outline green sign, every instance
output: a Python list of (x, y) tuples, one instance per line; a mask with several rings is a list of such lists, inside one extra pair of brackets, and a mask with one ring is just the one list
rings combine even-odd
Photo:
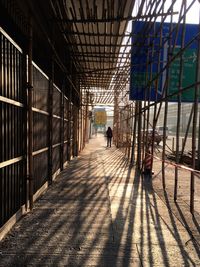
[[(184, 52), (183, 57), (183, 71), (181, 83), (181, 87), (184, 88), (194, 83), (195, 83), (196, 76), (197, 58), (197, 54), (196, 49), (188, 49)], [(170, 67), (170, 76), (169, 89), (168, 94), (172, 94), (178, 91), (179, 84), (180, 66), (180, 61), (181, 59), (179, 55), (174, 61)], [(195, 90), (194, 88), (190, 88), (186, 90), (181, 94), (181, 100), (186, 102), (190, 102), (194, 101), (194, 94)], [(177, 95), (170, 97), (170, 101), (177, 101)], [(175, 48), (174, 53), (175, 51), (175, 55), (181, 49), (179, 48)]]

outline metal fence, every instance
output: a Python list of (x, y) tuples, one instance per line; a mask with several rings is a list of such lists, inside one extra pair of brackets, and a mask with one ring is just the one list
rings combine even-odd
[(23, 58), (24, 56), (19, 48), (13, 44), (7, 35), (0, 31), (0, 51), (1, 49), (0, 60), (1, 71), (0, 80), (0, 148), (1, 146), (0, 153), (0, 227), (25, 203), (26, 197), (26, 162), (25, 158), (26, 140), (24, 136), (26, 130), (25, 117), (25, 93), (23, 89), (24, 80), (23, 71)]
[(32, 62), (32, 112), (32, 123), (33, 127), (32, 136), (28, 134), (27, 120), (29, 115), (28, 110), (27, 76), (28, 64), (27, 57), (12, 39), (2, 30), (0, 32), (0, 48), (1, 52), (0, 57), (0, 126), (0, 210), (0, 228), (25, 204), (27, 208), (29, 204), (28, 196), (29, 192), (28, 155), (29, 138), (32, 138), (33, 182), (33, 194), (37, 193), (43, 185), (51, 183), (53, 179), (64, 166), (66, 162), (78, 154), (80, 147), (78, 147), (79, 129), (78, 125), (83, 124), (79, 122), (79, 108), (71, 100), (69, 96), (65, 96), (63, 92), (72, 90), (66, 87), (62, 90), (54, 84), (52, 80), (34, 63)]

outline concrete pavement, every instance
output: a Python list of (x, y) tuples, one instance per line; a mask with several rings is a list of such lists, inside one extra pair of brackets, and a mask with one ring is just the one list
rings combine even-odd
[[(185, 266), (200, 266), (200, 247), (198, 243), (198, 222), (195, 230), (196, 239), (190, 233), (175, 212), (174, 204), (166, 200), (167, 196), (148, 179), (139, 175), (134, 168), (130, 168), (128, 163), (121, 152), (114, 147), (106, 148), (106, 142), (103, 136), (99, 135), (92, 139), (78, 158), (71, 161), (69, 165), (59, 176), (53, 184), (47, 191), (35, 204), (34, 210), (21, 219), (7, 236), (0, 243), (0, 266), (93, 266), (106, 267), (149, 266), (174, 266), (178, 267)], [(187, 219), (191, 219), (191, 214), (187, 213)]]

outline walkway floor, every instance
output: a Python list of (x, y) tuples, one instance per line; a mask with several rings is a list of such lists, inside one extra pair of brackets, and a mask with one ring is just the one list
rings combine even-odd
[[(21, 219), (7, 236), (0, 244), (0, 266), (71, 266), (88, 266), (110, 267), (145, 266), (177, 266), (200, 266), (200, 247), (197, 240), (189, 234), (181, 220), (170, 206), (170, 201), (166, 202), (166, 197), (152, 185), (152, 181), (141, 177), (130, 167), (120, 151), (114, 148), (105, 148), (105, 140), (101, 135), (90, 141), (86, 148), (77, 159), (72, 160), (69, 165), (41, 198), (36, 203), (33, 211)], [(186, 219), (191, 219), (189, 212)]]

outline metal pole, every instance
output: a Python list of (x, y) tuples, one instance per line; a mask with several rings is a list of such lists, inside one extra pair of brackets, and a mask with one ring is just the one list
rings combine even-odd
[[(197, 159), (197, 167), (199, 171), (200, 169), (200, 114), (199, 117), (199, 124), (198, 129), (199, 127), (198, 132), (198, 147), (197, 154), (198, 152)], [(200, 74), (198, 74), (197, 77), (197, 83), (200, 79)], [(200, 64), (199, 61), (200, 61), (198, 57), (198, 66)], [(199, 108), (199, 103), (198, 106)], [(200, 22), (199, 23), (200, 25)], [(198, 44), (199, 46), (199, 43)], [(199, 68), (198, 69), (199, 71)]]
[[(182, 93), (178, 92), (178, 108), (177, 112), (178, 116), (177, 117), (177, 121), (176, 140), (176, 164), (178, 164), (180, 160), (179, 145), (180, 133), (180, 129), (181, 111), (181, 94)], [(182, 86), (183, 72), (183, 55), (181, 52), (180, 59), (180, 69), (179, 78), (178, 91), (180, 90)], [(176, 165), (175, 170), (175, 175), (174, 194), (174, 201), (178, 200), (177, 199), (178, 181), (178, 168)], [(182, 32), (181, 39), (181, 49), (184, 49), (185, 41), (185, 15), (184, 15)], [(186, 8), (186, 1), (183, 1), (181, 9), (182, 11), (184, 6), (184, 12)]]
[(32, 43), (33, 39), (32, 24), (32, 18), (30, 13), (29, 20), (29, 35), (28, 54), (28, 167), (29, 187), (29, 206), (31, 211), (33, 208), (33, 201), (34, 187), (33, 168), (33, 120), (32, 101), (33, 90), (32, 79)]
[(118, 96), (117, 92), (116, 91), (114, 98), (114, 142), (117, 148), (118, 146), (119, 148), (119, 111)]
[(174, 153), (174, 136), (172, 139), (172, 150)]
[(48, 133), (49, 131), (48, 137), (49, 141), (48, 142), (49, 149), (48, 154), (48, 180), (49, 184), (52, 184), (52, 149), (53, 151), (52, 144), (52, 131), (53, 125), (52, 127), (53, 117), (53, 89), (54, 71), (54, 58), (52, 55), (51, 66), (51, 77), (49, 81), (49, 87), (48, 102), (49, 108), (48, 106), (49, 112), (49, 126)]
[(198, 145), (197, 154), (198, 152), (197, 159), (197, 169), (200, 170), (200, 116), (199, 114), (199, 119), (198, 134)]
[(63, 90), (64, 92), (65, 82), (64, 85), (62, 89), (64, 89), (59, 93), (61, 94), (60, 97), (60, 101), (61, 111), (60, 109), (61, 114), (60, 129), (60, 145), (61, 143), (60, 148), (60, 169), (63, 170), (64, 162), (64, 95)]
[(194, 105), (193, 105), (191, 110), (187, 126), (185, 136), (183, 140), (182, 149), (181, 153), (180, 158), (181, 159), (183, 155), (186, 143), (188, 134), (189, 133), (189, 129), (191, 124), (194, 108)]
[(133, 109), (132, 110), (132, 105), (133, 104), (129, 105), (129, 111), (128, 126), (130, 128), (126, 129), (129, 130), (128, 135), (128, 158), (130, 161), (131, 147), (131, 137), (132, 127), (131, 120), (133, 113), (132, 115)]
[(142, 118), (141, 110), (142, 108), (142, 102), (140, 101), (138, 101), (138, 114), (137, 112), (138, 116), (138, 138), (137, 153), (137, 161), (136, 166), (137, 164), (137, 169), (140, 170), (141, 168), (141, 134)]
[(78, 136), (79, 128), (78, 117), (79, 119), (78, 114), (78, 108), (76, 105), (74, 108), (74, 156), (78, 156)]
[(135, 114), (134, 119), (133, 134), (132, 145), (131, 158), (130, 162), (133, 164), (135, 160), (135, 149), (136, 139), (137, 123), (137, 109), (138, 103), (136, 100), (135, 105)]
[(87, 141), (88, 143), (88, 110), (89, 104), (88, 106), (89, 102), (89, 92), (87, 92), (86, 99), (86, 104), (85, 119), (85, 124), (84, 139), (84, 145)]
[(71, 157), (71, 118), (72, 114), (71, 107), (72, 89), (70, 85), (69, 89), (69, 93), (68, 106), (68, 129), (67, 133), (68, 132), (67, 153), (67, 160), (70, 161)]
[[(163, 128), (164, 126), (163, 137), (163, 143), (162, 160), (162, 183), (164, 191), (166, 189), (165, 174), (165, 166), (166, 142), (167, 137), (166, 134), (167, 119), (168, 115), (168, 99), (166, 98), (165, 102), (164, 115)], [(166, 80), (164, 84), (164, 88), (163, 88), (165, 96), (168, 95), (168, 86), (170, 77), (169, 68), (167, 68), (166, 71)], [(172, 41), (170, 37), (169, 42), (169, 43), (168, 53), (167, 58), (169, 62), (171, 58), (171, 43)], [(172, 16), (171, 14), (170, 21), (170, 33), (172, 30), (173, 14)], [(174, 142), (174, 139), (173, 140)]]
[[(192, 168), (195, 169), (196, 169), (196, 132), (197, 124), (198, 108), (198, 104), (200, 93), (200, 86), (198, 85), (195, 86), (194, 107), (193, 123), (192, 136)], [(193, 215), (194, 211), (194, 201), (195, 183), (194, 179), (195, 175), (194, 172), (191, 172), (190, 191), (190, 211)], [(198, 81), (200, 77), (200, 40), (198, 40), (197, 62), (196, 73), (196, 81)]]

